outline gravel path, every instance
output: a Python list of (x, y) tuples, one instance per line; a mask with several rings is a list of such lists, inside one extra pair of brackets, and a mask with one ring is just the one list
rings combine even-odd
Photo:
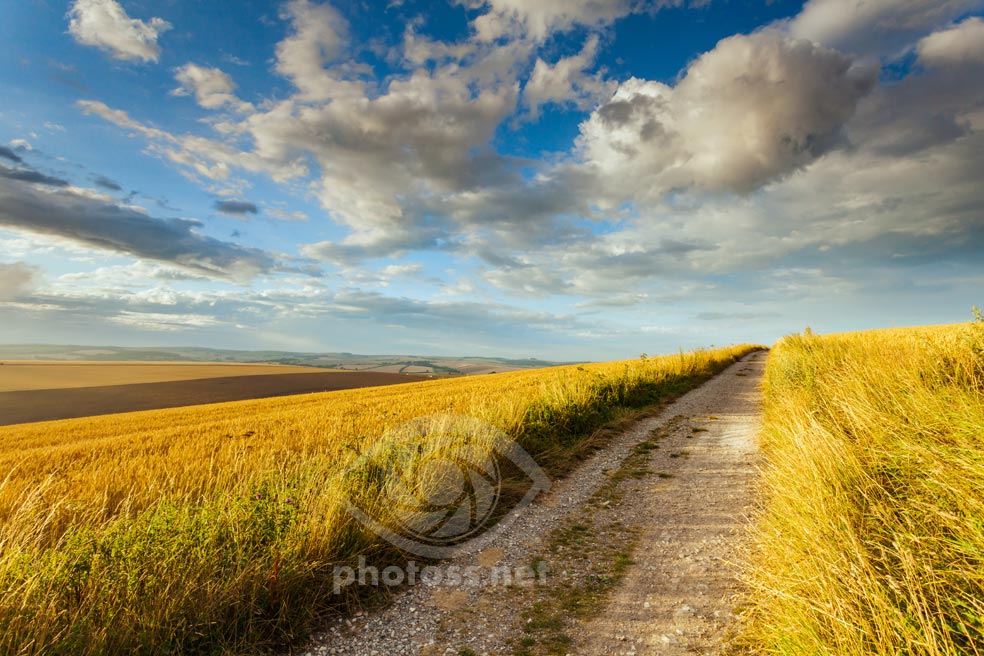
[[(752, 504), (753, 483), (756, 471), (760, 395), (758, 385), (764, 368), (765, 354), (755, 354), (739, 367), (715, 381), (716, 397), (704, 397), (696, 415), (665, 443), (667, 447), (684, 441), (687, 453), (671, 482), (652, 483), (638, 500), (647, 513), (630, 566), (603, 613), (585, 626), (578, 636), (578, 655), (716, 654), (722, 650), (733, 615), (734, 596), (737, 591), (737, 564), (742, 543), (741, 529)], [(655, 459), (667, 457), (664, 450)]]
[[(731, 600), (737, 588), (733, 563), (741, 541), (736, 536), (751, 501), (760, 381), (766, 354), (756, 352), (670, 405), (657, 416), (640, 420), (514, 517), (511, 525), (480, 553), (444, 562), (441, 569), (474, 567), (478, 571), (523, 571), (529, 576), (510, 585), (488, 585), (488, 577), (470, 581), (428, 581), (403, 589), (385, 609), (338, 622), (312, 641), (302, 653), (368, 656), (546, 653), (520, 647), (535, 642), (529, 635), (529, 613), (552, 588), (565, 590), (591, 576), (590, 554), (604, 552), (605, 541), (631, 540), (637, 547), (607, 603), (589, 622), (568, 617), (563, 638), (570, 641), (570, 655), (715, 653), (731, 619)], [(571, 565), (571, 559), (537, 563), (557, 534), (587, 516), (604, 518), (602, 524), (573, 525), (589, 534), (575, 544), (588, 563)], [(617, 484), (621, 492), (600, 503), (598, 492), (611, 486), (613, 473), (659, 431), (661, 445), (647, 454), (648, 464)]]

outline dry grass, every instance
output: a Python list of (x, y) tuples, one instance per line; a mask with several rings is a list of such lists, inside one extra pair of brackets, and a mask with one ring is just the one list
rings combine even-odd
[(765, 473), (764, 508), (758, 527), (755, 563), (748, 577), (752, 587), (743, 642), (757, 652), (796, 655), (951, 655), (984, 653), (984, 322), (970, 324), (825, 336), (806, 334), (784, 338), (773, 350), (767, 366), (764, 444), (769, 464)]
[(343, 501), (355, 497), (365, 509), (384, 502), (385, 481), (345, 473), (348, 465), (385, 432), (415, 417), (440, 413), (464, 414), (479, 418), (514, 437), (543, 464), (559, 469), (595, 429), (627, 408), (652, 404), (695, 386), (755, 347), (744, 346), (673, 356), (350, 391), (34, 424), (0, 429), (0, 471), (9, 472), (0, 486), (0, 654), (140, 654), (250, 652), (299, 639), (316, 615), (358, 600), (330, 595), (332, 566), (353, 563), (360, 554), (379, 566), (404, 559), (349, 517)]

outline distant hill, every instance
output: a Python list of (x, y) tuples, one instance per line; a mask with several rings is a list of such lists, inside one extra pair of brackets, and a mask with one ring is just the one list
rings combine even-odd
[(0, 360), (115, 361), (275, 363), (337, 369), (412, 374), (465, 375), (496, 373), (553, 366), (572, 363), (547, 361), (534, 358), (516, 359), (489, 357), (417, 355), (396, 354), (392, 355), (370, 355), (347, 353), (321, 353), (307, 352), (227, 350), (196, 347), (125, 347), (103, 346), (22, 344), (18, 345), (0, 345)]

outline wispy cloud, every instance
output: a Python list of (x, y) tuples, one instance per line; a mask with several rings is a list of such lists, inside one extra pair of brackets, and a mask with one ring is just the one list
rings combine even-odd
[(0, 146), (0, 157), (16, 163), (20, 163), (23, 161), (21, 157), (8, 147)]
[(24, 168), (10, 168), (0, 164), (0, 178), (22, 182), (38, 184), (55, 187), (65, 187), (69, 185), (68, 181), (41, 173), (32, 169)]
[(74, 189), (54, 190), (40, 190), (19, 182), (0, 180), (0, 225), (71, 240), (98, 248), (148, 259), (171, 263), (219, 278), (246, 279), (275, 269), (278, 261), (271, 255), (259, 250), (221, 241), (201, 233), (202, 222), (186, 219), (162, 219), (153, 217), (134, 207), (121, 205), (111, 199)]
[(0, 262), (0, 301), (11, 301), (27, 295), (37, 284), (41, 276), (41, 269), (23, 262), (6, 263)]

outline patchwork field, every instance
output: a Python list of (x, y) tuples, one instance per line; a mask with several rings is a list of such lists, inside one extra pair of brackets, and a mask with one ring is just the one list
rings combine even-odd
[(0, 362), (31, 360), (35, 362), (55, 361), (61, 363), (78, 362), (89, 363), (102, 361), (133, 363), (179, 363), (190, 364), (237, 363), (248, 364), (267, 363), (338, 370), (428, 374), (439, 376), (450, 376), (508, 372), (581, 363), (545, 361), (533, 358), (503, 358), (499, 357), (397, 354), (314, 353), (279, 351), (243, 351), (194, 347), (155, 347), (151, 348), (78, 346), (66, 345), (0, 345)]
[(374, 372), (346, 372), (294, 366), (237, 364), (82, 362), (54, 362), (6, 361), (0, 364), (0, 426), (6, 425), (205, 404), (407, 383), (426, 379), (420, 377)]

